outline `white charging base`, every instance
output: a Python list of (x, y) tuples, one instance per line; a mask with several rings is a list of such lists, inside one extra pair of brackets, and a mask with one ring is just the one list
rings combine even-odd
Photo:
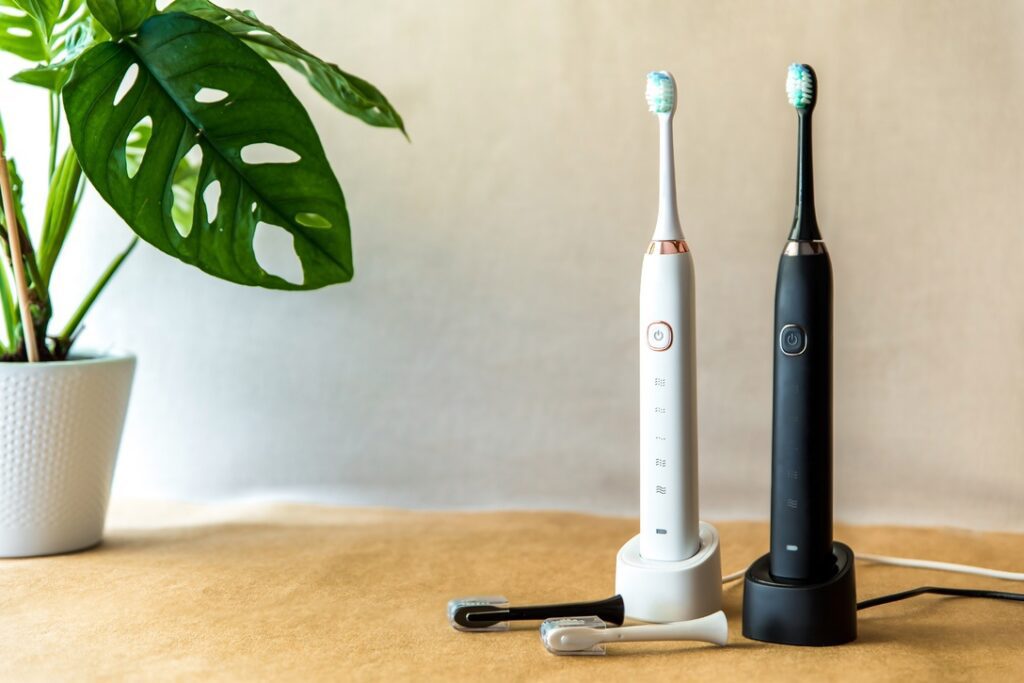
[(700, 548), (693, 557), (680, 561), (657, 561), (644, 559), (640, 554), (640, 535), (633, 537), (620, 550), (617, 556), (616, 591), (624, 600), (626, 616), (632, 619), (651, 622), (671, 622), (695, 619), (709, 615), (721, 609), (722, 591), (722, 579), (718, 532), (711, 524), (701, 521), (699, 529)]

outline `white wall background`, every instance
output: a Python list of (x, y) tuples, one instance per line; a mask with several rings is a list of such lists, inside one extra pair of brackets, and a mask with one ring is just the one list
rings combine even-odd
[[(768, 503), (772, 305), (775, 269), (792, 214), (795, 122), (782, 91), (786, 64), (798, 60), (815, 64), (822, 86), (816, 126), (819, 217), (836, 266), (836, 515), (845, 520), (1024, 528), (1024, 34), (1024, 4), (1007, 2), (645, 2), (450, 0), (311, 0), (305, 3), (253, 0), (247, 6), (305, 46), (380, 85), (405, 117), (413, 143), (335, 112), (300, 85), (349, 201), (358, 274), (352, 283), (311, 293), (266, 292), (218, 282), (143, 245), (94, 309), (83, 343), (132, 349), (141, 358), (116, 483), (116, 495), (206, 498), (259, 494), (374, 505), (559, 507), (633, 513), (637, 502), (636, 297), (640, 257), (654, 223), (656, 193), (656, 127), (643, 102), (644, 73), (653, 68), (672, 68), (682, 88), (677, 133), (683, 220), (697, 262), (703, 508), (707, 518), (765, 517)], [(130, 232), (91, 194), (58, 269), (57, 318), (64, 317)], [(44, 102), (30, 88), (0, 85), (0, 105), (38, 213), (44, 198)]]

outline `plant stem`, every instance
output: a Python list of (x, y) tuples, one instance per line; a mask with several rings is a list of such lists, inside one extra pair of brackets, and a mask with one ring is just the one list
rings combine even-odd
[(39, 359), (39, 350), (37, 345), (34, 321), (32, 316), (21, 245), (19, 224), (14, 205), (14, 196), (2, 137), (0, 137), (0, 193), (2, 197), (7, 225), (11, 227), (7, 234), (11, 253), (11, 262), (21, 313), (23, 333), (28, 361), (36, 363)]
[(123, 250), (110, 264), (89, 292), (72, 316), (57, 339), (58, 347), (66, 351), (85, 316), (99, 295), (121, 265), (138, 243), (138, 238), (134, 237), (124, 252)]
[(69, 146), (60, 160), (51, 176), (50, 186), (39, 245), (37, 263), (44, 285), (48, 285), (57, 259), (63, 246), (74, 217), (80, 190), (82, 186), (82, 170), (73, 148)]
[(52, 179), (56, 166), (57, 146), (59, 135), (60, 112), (57, 103), (57, 94), (51, 91), (49, 101), (50, 125), (50, 146), (49, 173), (48, 177)]
[[(49, 310), (49, 295), (47, 285), (44, 281), (36, 259), (35, 251), (30, 236), (26, 230), (20, 207), (16, 207), (18, 236), (23, 258), (23, 262), (27, 270), (29, 280), (28, 284), (35, 296), (35, 302), (42, 308)], [(0, 241), (9, 246), (9, 231), (0, 229)], [(45, 330), (45, 325), (37, 320), (37, 327)]]
[(12, 295), (5, 268), (0, 264), (0, 307), (2, 311), (5, 327), (7, 344), (3, 346), (5, 353), (9, 353), (15, 346), (16, 322), (13, 310), (13, 302)]

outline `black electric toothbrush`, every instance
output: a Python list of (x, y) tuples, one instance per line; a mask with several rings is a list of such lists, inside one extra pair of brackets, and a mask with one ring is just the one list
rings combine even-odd
[(763, 641), (801, 645), (835, 645), (856, 639), (856, 594), (852, 550), (832, 539), (832, 266), (815, 218), (811, 124), (818, 93), (817, 75), (808, 64), (792, 64), (787, 71), (786, 93), (798, 116), (798, 160), (796, 207), (792, 228), (778, 267), (775, 309), (771, 513), (770, 552), (753, 563), (745, 576), (743, 632), (746, 637)]
[(796, 207), (793, 223), (778, 269), (775, 307), (770, 572), (777, 580), (810, 581), (826, 579), (836, 569), (832, 549), (832, 266), (816, 220), (813, 179), (812, 118), (817, 92), (816, 75), (811, 67), (799, 63), (789, 66), (787, 93), (799, 119)]

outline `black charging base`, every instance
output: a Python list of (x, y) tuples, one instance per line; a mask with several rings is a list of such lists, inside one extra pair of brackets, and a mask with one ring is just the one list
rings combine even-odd
[(857, 635), (857, 613), (854, 562), (854, 553), (844, 544), (837, 542), (832, 545), (837, 570), (828, 581), (812, 584), (785, 583), (773, 579), (769, 571), (769, 553), (752, 563), (745, 576), (742, 634), (747, 638), (760, 641), (793, 645), (816, 646), (838, 645), (855, 640)]

